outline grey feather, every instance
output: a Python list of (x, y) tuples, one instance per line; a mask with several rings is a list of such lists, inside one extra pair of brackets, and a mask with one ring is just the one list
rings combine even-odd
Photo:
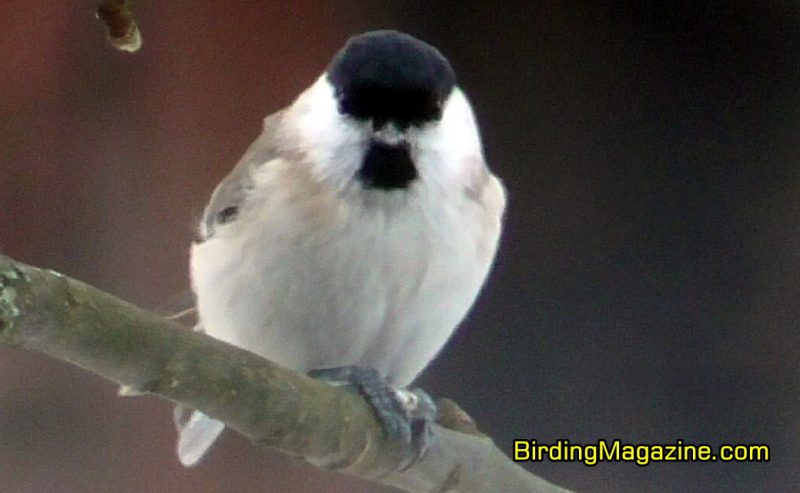
[(276, 134), (283, 112), (279, 111), (271, 115), (265, 119), (262, 133), (251, 145), (232, 171), (217, 186), (205, 210), (200, 226), (199, 244), (213, 236), (217, 225), (231, 222), (235, 220), (247, 197), (252, 186), (251, 175), (252, 168), (260, 166), (277, 156)]
[(224, 423), (213, 419), (199, 411), (191, 411), (177, 405), (174, 416), (179, 433), (179, 438), (177, 446), (177, 454), (182, 465), (189, 467), (196, 465), (214, 443), (225, 427)]
[[(225, 423), (212, 419), (203, 413), (177, 403), (172, 414), (178, 433), (177, 454), (182, 465), (189, 467), (196, 465), (216, 441), (217, 437), (221, 434), (225, 427)], [(199, 324), (194, 327), (195, 332), (204, 332), (203, 327)]]

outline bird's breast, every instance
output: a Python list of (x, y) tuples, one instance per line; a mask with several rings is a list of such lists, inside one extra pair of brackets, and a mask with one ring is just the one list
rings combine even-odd
[(337, 203), (336, 220), (322, 225), (307, 213), (282, 206), (283, 215), (266, 214), (249, 234), (221, 235), (192, 248), (192, 274), (201, 322), (207, 333), (299, 371), (354, 364), (376, 368), (398, 385), (408, 384), (436, 354), (473, 303), (492, 261), (479, 252), (480, 223), (459, 207), (437, 209), (413, 203), (387, 208)]

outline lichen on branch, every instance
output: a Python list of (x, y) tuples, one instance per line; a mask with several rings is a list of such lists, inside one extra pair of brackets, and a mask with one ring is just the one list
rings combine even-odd
[(0, 255), (0, 345), (15, 346), (37, 351), (74, 364), (117, 383), (139, 389), (205, 413), (257, 443), (269, 446), (318, 466), (368, 478), (410, 492), (524, 492), (561, 493), (566, 492), (512, 463), (486, 436), (472, 432), (468, 417), (455, 420), (470, 430), (468, 434), (436, 426), (434, 443), (423, 458), (405, 471), (397, 470), (410, 445), (387, 439), (367, 403), (347, 388), (333, 387), (277, 365), (254, 354), (183, 327), (174, 322), (137, 307), (100, 290), (53, 271), (31, 267)]

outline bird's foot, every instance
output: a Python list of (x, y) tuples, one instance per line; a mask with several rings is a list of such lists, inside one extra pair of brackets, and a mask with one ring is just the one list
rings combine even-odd
[(396, 439), (412, 445), (413, 452), (403, 458), (400, 470), (407, 469), (423, 456), (433, 441), (433, 424), (436, 419), (437, 411), (436, 406), (428, 394), (419, 388), (407, 389), (397, 389), (389, 385), (375, 369), (356, 366), (344, 366), (333, 368), (313, 370), (308, 373), (313, 378), (334, 384), (346, 383), (354, 386), (371, 406), (382, 424), (385, 432), (390, 439)]

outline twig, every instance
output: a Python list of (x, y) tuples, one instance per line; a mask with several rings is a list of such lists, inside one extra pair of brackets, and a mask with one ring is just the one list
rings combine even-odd
[(110, 43), (119, 50), (130, 52), (136, 52), (141, 48), (142, 40), (138, 26), (134, 17), (128, 0), (98, 0), (96, 14), (99, 19), (103, 21), (107, 28), (107, 37)]
[(255, 355), (193, 331), (56, 272), (30, 267), (0, 255), (0, 344), (23, 347), (67, 361), (112, 380), (203, 411), (257, 443), (273, 447), (315, 465), (364, 477), (411, 492), (562, 492), (566, 491), (528, 473), (505, 457), (486, 436), (454, 431), (437, 426), (435, 442), (423, 459), (404, 472), (395, 471), (404, 445), (387, 440), (368, 405), (354, 392), (330, 386), (274, 364)]

